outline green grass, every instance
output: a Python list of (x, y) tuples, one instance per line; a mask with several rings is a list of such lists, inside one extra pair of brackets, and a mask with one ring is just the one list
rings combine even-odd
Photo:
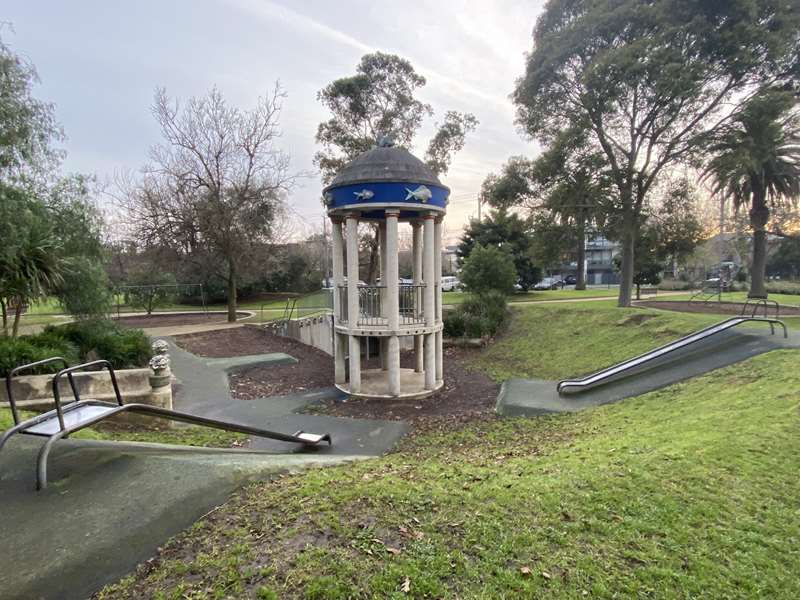
[(513, 317), (507, 333), (492, 344), (473, 361), (473, 365), (497, 381), (502, 381), (512, 377), (553, 379), (588, 372), (625, 359), (720, 320), (720, 316), (655, 310), (617, 308), (612, 301), (600, 302), (518, 306), (513, 308)]
[[(618, 287), (610, 288), (592, 288), (585, 290), (563, 289), (565, 290), (552, 290), (521, 292), (516, 293), (509, 297), (509, 302), (514, 303), (520, 303), (535, 302), (549, 300), (567, 300), (597, 298), (616, 298), (618, 294)], [(464, 301), (467, 294), (463, 292), (443, 292), (443, 304), (459, 304)]]
[[(782, 305), (796, 306), (800, 306), (800, 296), (793, 294), (777, 294), (769, 293), (768, 298), (777, 302)], [(747, 292), (728, 292), (721, 295), (722, 302), (743, 302), (747, 300)], [(694, 294), (693, 292), (688, 292), (683, 294), (666, 297), (662, 298), (665, 301), (689, 300)], [(645, 298), (647, 299), (662, 300), (657, 296)], [(711, 305), (715, 299), (709, 302)]]
[[(98, 429), (92, 428), (83, 429), (70, 436), (79, 439), (145, 442), (184, 445), (191, 446), (221, 448), (227, 448), (241, 445), (247, 439), (246, 435), (226, 431), (196, 426), (180, 426), (169, 429), (155, 429), (151, 430), (119, 427)], [(10, 409), (0, 408), (0, 432), (14, 425)], [(21, 412), (21, 418), (26, 419), (32, 417), (35, 413)]]
[[(490, 422), (410, 440), (399, 453), (353, 465), (313, 471), (247, 487), (219, 510), (167, 544), (157, 560), (99, 594), (104, 599), (140, 598), (504, 598), (795, 598), (800, 596), (800, 521), (798, 517), (800, 437), (798, 351), (782, 349), (663, 390), (577, 414)], [(665, 320), (664, 328), (681, 325)]]

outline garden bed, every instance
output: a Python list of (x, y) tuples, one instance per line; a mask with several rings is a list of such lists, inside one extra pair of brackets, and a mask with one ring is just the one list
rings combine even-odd
[[(645, 301), (637, 301), (633, 304), (638, 307), (661, 309), (681, 312), (713, 314), (740, 315), (745, 303), (731, 302), (721, 302), (713, 301), (707, 302), (695, 301), (647, 300)], [(800, 316), (800, 307), (780, 305), (780, 316)], [(768, 315), (775, 316), (775, 305), (768, 305)], [(763, 306), (758, 306), (757, 315), (763, 315)], [(747, 314), (752, 314), (752, 303), (748, 308)]]
[[(176, 341), (181, 347), (200, 356), (213, 357), (226, 357), (278, 352), (283, 352), (297, 358), (299, 363), (242, 369), (230, 376), (231, 393), (235, 398), (246, 400), (303, 392), (334, 385), (333, 358), (322, 352), (292, 339), (278, 336), (256, 327), (244, 327), (235, 329), (177, 336)], [(426, 399), (362, 400), (349, 398), (345, 401), (330, 401), (314, 409), (327, 414), (352, 418), (402, 420), (410, 422), (417, 428), (449, 428), (470, 421), (492, 417), (499, 386), (484, 375), (467, 367), (467, 363), (478, 351), (461, 348), (446, 348), (444, 356), (444, 386), (438, 393)], [(413, 367), (413, 353), (405, 352), (401, 354), (401, 367)], [(377, 368), (378, 358), (374, 357), (362, 363), (363, 368)]]

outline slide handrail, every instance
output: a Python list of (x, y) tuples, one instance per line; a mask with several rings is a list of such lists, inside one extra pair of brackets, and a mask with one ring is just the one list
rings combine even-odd
[[(15, 367), (8, 374), (6, 378), (6, 387), (7, 397), (11, 411), (13, 420), (15, 425), (20, 425), (20, 420), (15, 399), (13, 396), (12, 381), (15, 376), (22, 372), (33, 369), (37, 367), (56, 362), (61, 363), (64, 368), (68, 368), (69, 364), (63, 357), (55, 356)], [(71, 373), (67, 376), (74, 398), (78, 400), (78, 394), (76, 385)]]
[(774, 336), (774, 325), (779, 325), (783, 328), (784, 338), (788, 337), (788, 332), (785, 323), (777, 319), (766, 317), (737, 316), (725, 320), (634, 357), (582, 377), (562, 380), (557, 384), (557, 391), (562, 394), (569, 388), (579, 388), (575, 391), (586, 390), (606, 382), (611, 378), (624, 372), (666, 355), (674, 351), (746, 322), (765, 322), (770, 324), (771, 330)]

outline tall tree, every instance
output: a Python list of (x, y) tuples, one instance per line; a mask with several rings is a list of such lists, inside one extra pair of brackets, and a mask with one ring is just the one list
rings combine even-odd
[(710, 132), (715, 130), (731, 113), (731, 103), (741, 99), (758, 86), (797, 78), (800, 13), (792, 0), (730, 0), (726, 2), (693, 2), (686, 0), (549, 0), (534, 30), (534, 47), (527, 59), (525, 74), (518, 81), (513, 95), (519, 125), (530, 136), (547, 143), (561, 130), (577, 124), (590, 130), (593, 143), (604, 153), (618, 195), (622, 250), (621, 281), (618, 303), (622, 307), (630, 304), (634, 270), (634, 247), (650, 192), (662, 171), (679, 162), (688, 160)]
[(54, 148), (53, 143), (64, 137), (55, 120), (53, 106), (36, 98), (31, 91), (39, 79), (34, 66), (16, 53), (0, 39), (0, 181), (6, 183), (49, 173), (61, 156), (61, 152)]
[(723, 128), (715, 141), (711, 143), (709, 150), (713, 157), (708, 163), (707, 174), (714, 179), (714, 190), (723, 200), (732, 202), (735, 208), (747, 205), (753, 238), (750, 296), (766, 297), (765, 274), (767, 255), (767, 227), (772, 207), (800, 199), (800, 116), (796, 96), (783, 90), (765, 90), (750, 101), (742, 112)]
[(237, 286), (240, 269), (254, 243), (268, 241), (281, 208), (283, 195), (293, 186), (296, 176), (289, 173), (289, 156), (275, 145), (280, 134), (279, 119), (284, 94), (277, 83), (272, 93), (259, 100), (253, 109), (244, 110), (228, 105), (218, 89), (214, 88), (204, 97), (190, 99), (184, 106), (170, 100), (163, 88), (156, 91), (153, 112), (161, 128), (163, 141), (151, 149), (151, 164), (144, 167), (142, 180), (123, 192), (123, 200), (130, 219), (143, 241), (166, 246), (176, 246), (186, 254), (202, 248), (221, 258), (226, 268), (228, 321), (236, 321)]
[[(425, 78), (417, 73), (409, 61), (395, 55), (377, 52), (362, 56), (354, 75), (336, 79), (318, 93), (317, 98), (331, 113), (331, 118), (318, 126), (316, 140), (322, 147), (313, 160), (322, 173), (323, 179), (327, 184), (345, 164), (361, 153), (373, 147), (380, 136), (387, 135), (392, 137), (397, 145), (410, 148), (426, 117), (433, 116), (433, 108), (415, 97), (416, 92), (426, 84)], [(467, 134), (477, 127), (478, 121), (472, 114), (448, 111), (429, 144), (425, 157), (428, 164), (436, 174), (446, 173), (454, 153), (462, 148)]]
[(613, 190), (607, 174), (604, 157), (588, 143), (586, 131), (572, 126), (556, 135), (547, 149), (534, 162), (515, 156), (504, 166), (500, 175), (490, 175), (483, 183), (483, 197), (493, 206), (522, 206), (531, 213), (537, 238), (546, 242), (538, 245), (543, 252), (538, 252), (539, 256), (552, 259), (563, 254), (566, 246), (571, 249), (576, 261), (577, 280), (576, 289), (585, 289), (585, 240), (588, 227), (604, 223), (606, 214), (613, 206)]

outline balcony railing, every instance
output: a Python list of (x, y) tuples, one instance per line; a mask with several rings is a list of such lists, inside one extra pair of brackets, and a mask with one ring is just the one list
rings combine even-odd
[[(378, 285), (358, 285), (359, 307), (358, 326), (388, 327), (388, 316), (386, 312), (386, 286)], [(424, 324), (425, 320), (423, 312), (425, 285), (403, 284), (398, 286), (399, 298), (399, 325), (409, 325)], [(343, 285), (338, 287), (339, 309), (338, 321), (343, 324), (349, 322), (347, 294), (347, 286)]]

